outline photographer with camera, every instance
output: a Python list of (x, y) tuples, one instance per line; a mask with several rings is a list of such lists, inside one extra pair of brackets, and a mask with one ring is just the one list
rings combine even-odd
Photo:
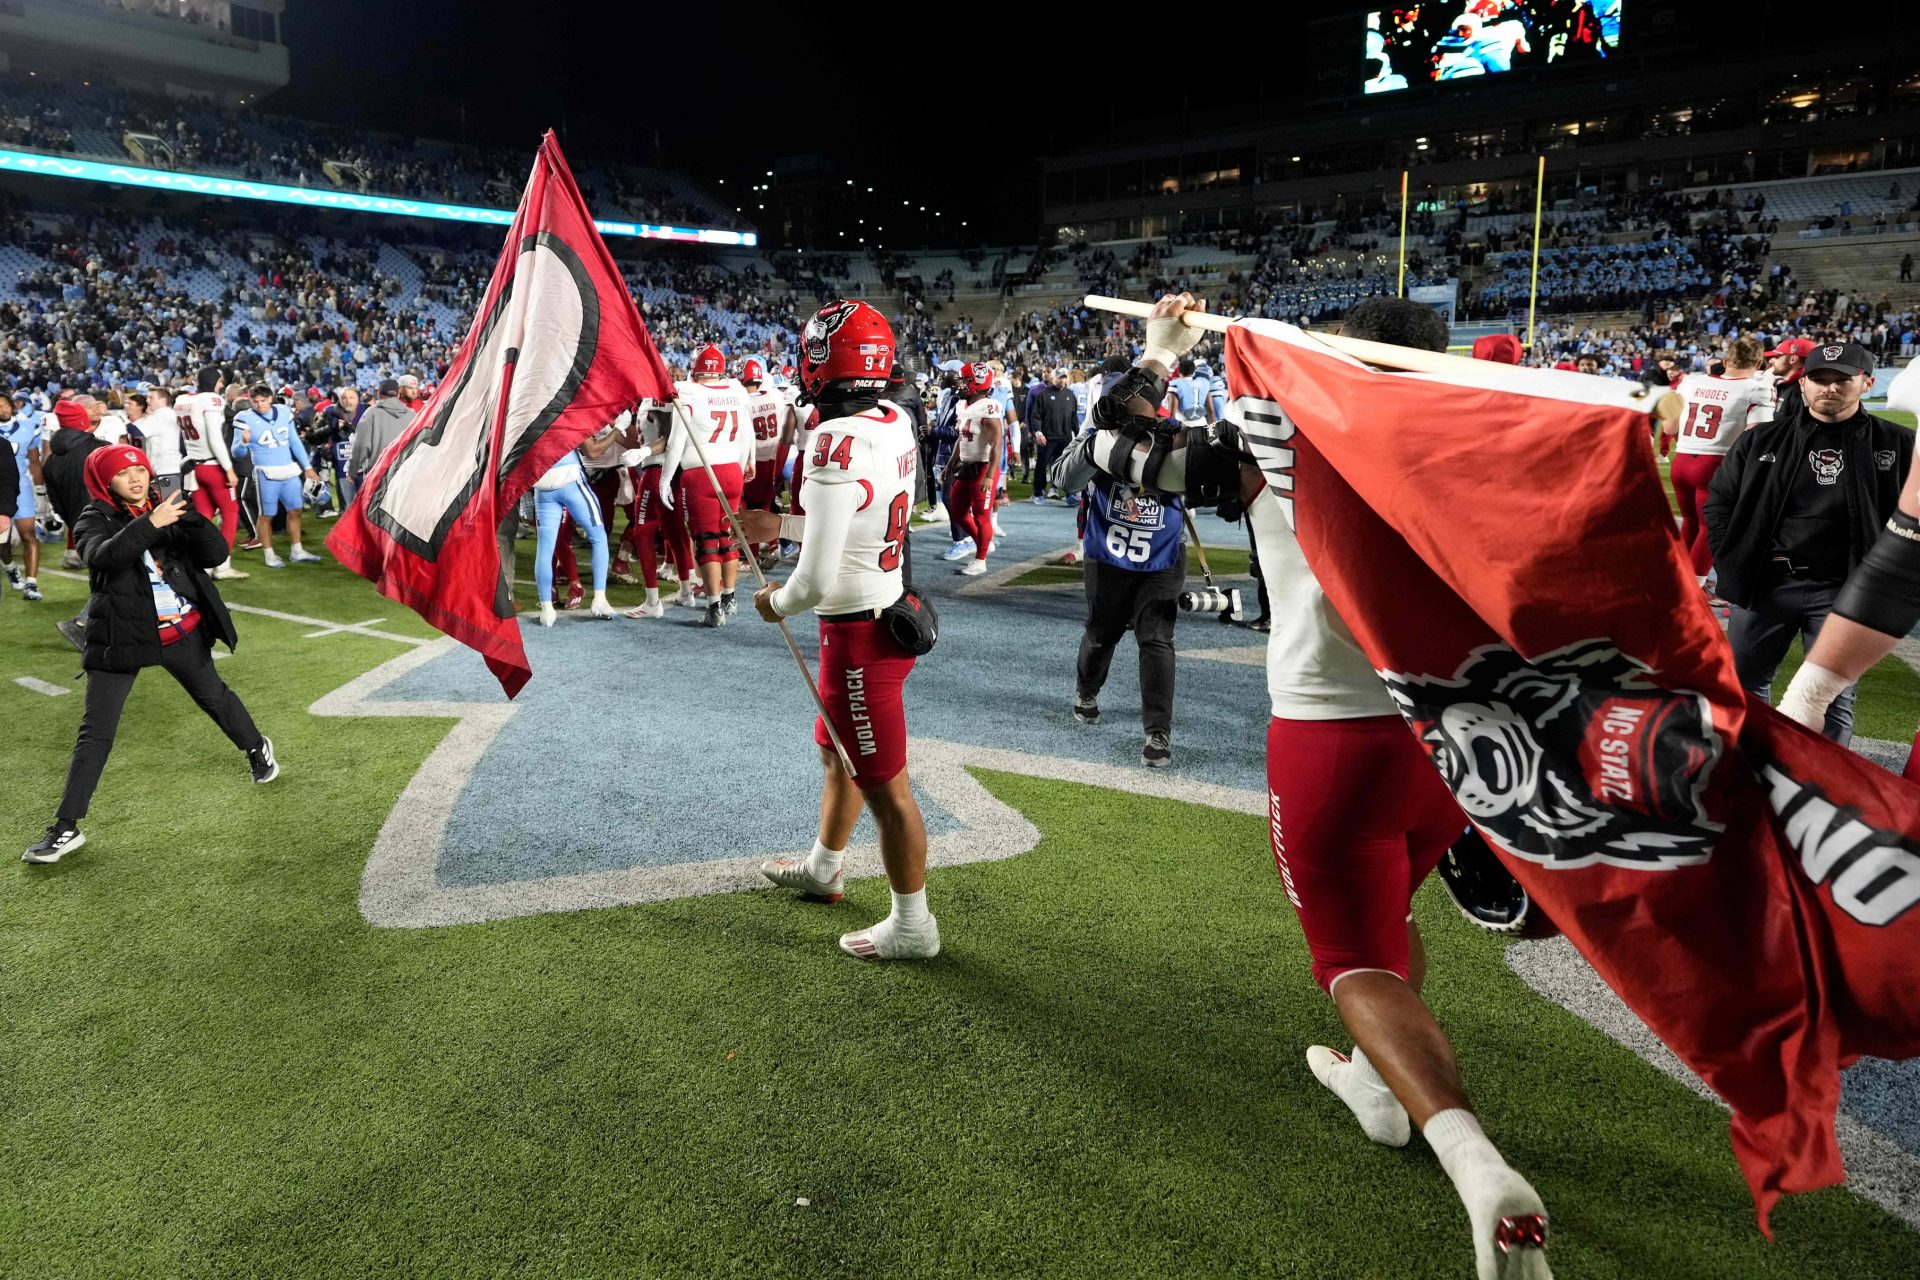
[(229, 613), (207, 571), (227, 559), (224, 535), (189, 505), (186, 494), (177, 488), (156, 503), (150, 459), (132, 446), (107, 446), (87, 456), (83, 479), (91, 500), (79, 512), (75, 527), (77, 546), (89, 570), (91, 592), (85, 614), (83, 664), (88, 676), (84, 712), (55, 821), (22, 856), (27, 863), (50, 864), (87, 843), (77, 824), (85, 816), (116, 736), (123, 708), (141, 669), (162, 666), (248, 758), (254, 783), (269, 783), (280, 773), (271, 742), (260, 733), (238, 696), (218, 676), (212, 662), (212, 643), (218, 638), (232, 649), (238, 640)]
[[(1486, 1137), (1470, 1105), (1448, 1040), (1420, 995), (1426, 956), (1410, 910), (1413, 895), (1467, 823), (1446, 784), (1419, 745), (1353, 634), (1328, 601), (1293, 533), (1292, 511), (1316, 496), (1296, 486), (1283, 503), (1242, 443), (1242, 433), (1285, 441), (1294, 428), (1284, 414), (1230, 406), (1229, 420), (1191, 429), (1157, 418), (1172, 371), (1200, 337), (1180, 316), (1204, 307), (1185, 294), (1170, 294), (1154, 305), (1141, 361), (1095, 406), (1092, 459), (1106, 475), (1156, 493), (1248, 516), (1268, 578), (1273, 614), (1267, 661), (1272, 716), (1266, 718), (1271, 851), (1308, 943), (1314, 977), (1333, 1001), (1356, 1046), (1351, 1056), (1314, 1044), (1305, 1054), (1314, 1076), (1349, 1108), (1370, 1141), (1398, 1148), (1420, 1128), (1469, 1212), (1478, 1276), (1544, 1280), (1547, 1221), (1541, 1198)], [(1351, 308), (1342, 332), (1368, 340), (1444, 352), (1448, 327), (1432, 309), (1409, 300), (1375, 296)]]
[(1142, 763), (1153, 769), (1172, 765), (1170, 740), (1175, 682), (1174, 627), (1186, 571), (1182, 499), (1153, 493), (1099, 471), (1092, 460), (1095, 432), (1091, 424), (1037, 481), (1036, 493), (1050, 481), (1070, 502), (1085, 490), (1087, 501), (1080, 504), (1084, 585), (1089, 610), (1077, 657), (1073, 716), (1078, 723), (1092, 725), (1099, 721), (1098, 696), (1106, 680), (1115, 648), (1130, 626), (1137, 638), (1143, 736)]

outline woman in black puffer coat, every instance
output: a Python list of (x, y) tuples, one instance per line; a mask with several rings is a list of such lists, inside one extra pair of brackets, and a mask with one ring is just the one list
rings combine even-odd
[(86, 457), (85, 482), (91, 498), (75, 520), (76, 547), (89, 569), (92, 594), (87, 605), (83, 665), (88, 675), (84, 713), (55, 824), (23, 856), (28, 863), (52, 863), (86, 843), (76, 824), (85, 814), (116, 735), (121, 712), (140, 669), (163, 666), (248, 758), (255, 783), (269, 782), (279, 774), (271, 742), (258, 731), (240, 699), (219, 677), (212, 664), (212, 644), (217, 638), (231, 649), (238, 643), (231, 618), (207, 571), (228, 557), (224, 537), (177, 493), (155, 507), (150, 496), (151, 467), (144, 453), (130, 446), (108, 446)]

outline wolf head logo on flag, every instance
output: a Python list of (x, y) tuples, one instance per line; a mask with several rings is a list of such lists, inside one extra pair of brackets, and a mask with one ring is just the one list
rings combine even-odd
[(1701, 797), (1722, 749), (1704, 698), (1662, 689), (1646, 680), (1646, 668), (1604, 641), (1589, 641), (1526, 661), (1505, 644), (1479, 648), (1451, 679), (1381, 672), (1388, 689), (1468, 816), (1510, 852), (1555, 867), (1577, 867), (1599, 862), (1649, 869), (1702, 862), (1723, 828), (1708, 818)]
[(538, 477), (582, 441), (643, 399), (671, 399), (671, 379), (603, 243), (552, 134), (547, 133), (474, 324), (423, 412), (374, 464), (364, 487), (326, 542), (341, 562), (441, 630), (479, 651), (511, 697), (530, 676), (497, 541), (498, 526)]

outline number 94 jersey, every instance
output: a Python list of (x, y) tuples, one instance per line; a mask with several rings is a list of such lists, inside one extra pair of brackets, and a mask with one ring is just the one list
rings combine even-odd
[[(800, 559), (788, 588), (803, 599), (822, 593), (810, 606), (823, 615), (835, 615), (891, 605), (903, 591), (902, 569), (920, 455), (911, 417), (890, 402), (882, 401), (874, 411), (820, 422), (811, 433), (803, 465), (808, 509)], [(830, 563), (820, 563), (822, 552), (831, 552), (838, 541), (839, 553)]]
[(1760, 375), (1737, 379), (1705, 374), (1687, 374), (1675, 388), (1683, 403), (1675, 449), (1679, 454), (1724, 456), (1747, 427), (1771, 419), (1776, 392), (1771, 380)]

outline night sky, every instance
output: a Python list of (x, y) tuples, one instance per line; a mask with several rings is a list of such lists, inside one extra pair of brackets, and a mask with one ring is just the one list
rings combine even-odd
[[(876, 187), (875, 207), (899, 210), (902, 198), (942, 209), (942, 243), (1031, 241), (1038, 225), (1036, 158), (1108, 128), (1133, 95), (1096, 94), (1085, 89), (1085, 59), (1018, 51), (1016, 43), (955, 29), (948, 44), (915, 37), (916, 54), (891, 53), (856, 64), (841, 41), (829, 43), (787, 16), (732, 26), (718, 16), (701, 26), (661, 23), (649, 7), (576, 0), (508, 6), (437, 0), (293, 0), (284, 21), (293, 81), (261, 104), (265, 110), (360, 127), (533, 149), (543, 129), (554, 126), (575, 165), (614, 160), (682, 169), (743, 199), (780, 157), (820, 154), (838, 179)], [(872, 43), (904, 50), (913, 23), (901, 20), (896, 35)], [(481, 18), (504, 10), (529, 15), (511, 27)], [(972, 230), (963, 241), (956, 224), (964, 218)]]

